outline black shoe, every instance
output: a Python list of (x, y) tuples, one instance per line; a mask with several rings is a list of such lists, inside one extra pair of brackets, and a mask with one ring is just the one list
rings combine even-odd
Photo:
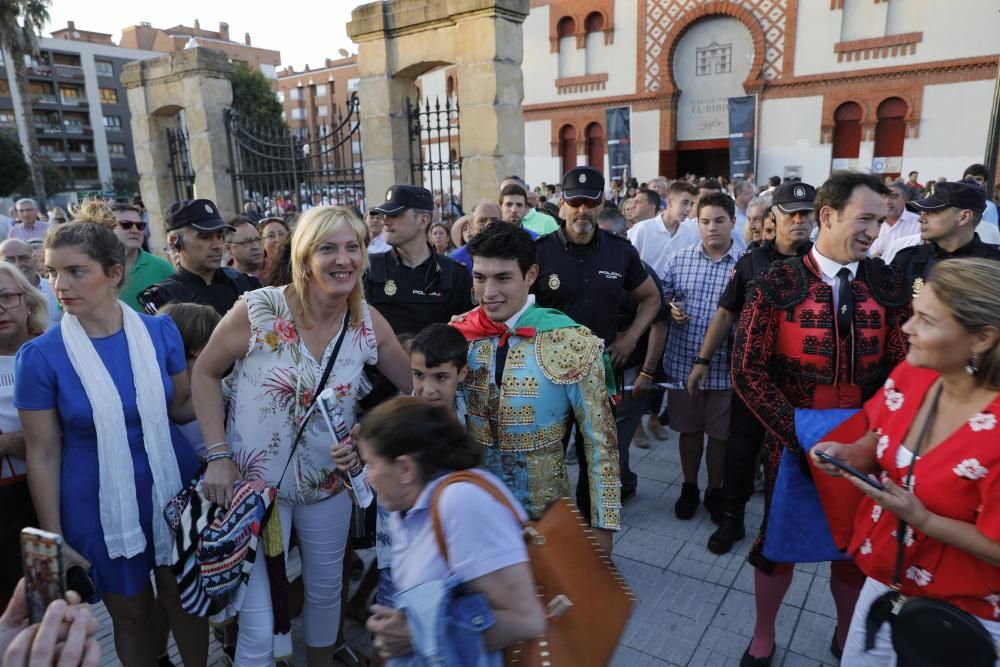
[(839, 644), (837, 640), (837, 634), (836, 629), (831, 640), (830, 651), (839, 661), (842, 657), (842, 649)]
[(719, 525), (722, 519), (723, 513), (724, 503), (721, 489), (710, 489), (705, 491), (704, 500), (704, 505), (709, 514), (713, 523)]
[(158, 667), (175, 667), (170, 659), (168, 654), (162, 654), (158, 659)]
[(776, 645), (773, 645), (771, 652), (767, 657), (755, 657), (750, 654), (750, 648), (749, 646), (743, 655), (740, 662), (740, 667), (770, 667), (776, 649)]
[(686, 520), (690, 520), (695, 516), (700, 499), (700, 493), (697, 485), (684, 482), (682, 488), (682, 492), (680, 497), (675, 504), (675, 514), (679, 519)]
[(628, 501), (632, 499), (636, 496), (637, 490), (633, 488), (634, 489), (623, 489), (621, 492), (621, 503), (624, 505)]
[(707, 546), (709, 551), (717, 555), (727, 554), (732, 548), (735, 542), (741, 540), (745, 537), (745, 529), (742, 513), (724, 512), (717, 530), (710, 536)]

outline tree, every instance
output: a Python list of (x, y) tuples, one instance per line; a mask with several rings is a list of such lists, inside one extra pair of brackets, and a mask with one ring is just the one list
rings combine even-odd
[(30, 177), (30, 170), (24, 158), (22, 149), (19, 140), (7, 133), (0, 133), (0, 197), (6, 197), (17, 191), (23, 182)]
[(119, 175), (114, 177), (111, 182), (110, 187), (106, 188), (113, 190), (118, 198), (131, 199), (132, 196), (139, 193), (140, 185), (138, 177), (130, 173), (129, 174)]
[[(66, 168), (55, 163), (43, 155), (40, 163), (44, 186), (46, 193), (54, 193), (63, 192), (69, 189), (70, 179)], [(38, 199), (32, 177), (26, 177), (14, 191), (22, 195)]]
[(12, 61), (15, 77), (15, 84), (20, 96), (22, 117), (26, 126), (25, 130), (29, 158), (28, 162), (35, 195), (39, 205), (44, 209), (46, 197), (46, 187), (42, 156), (34, 130), (32, 110), (24, 56), (38, 54), (38, 35), (49, 20), (48, 8), (51, 0), (0, 0), (0, 47), (8, 52)]
[(282, 116), (282, 106), (277, 99), (269, 81), (260, 70), (252, 68), (244, 62), (236, 62), (232, 78), (233, 96), (233, 107), (240, 115), (241, 122), (273, 128), (286, 127)]

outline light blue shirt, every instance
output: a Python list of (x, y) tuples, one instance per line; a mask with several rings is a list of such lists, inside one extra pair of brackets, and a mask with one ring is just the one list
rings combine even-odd
[(991, 201), (987, 200), (986, 207), (982, 217), (982, 221), (988, 222), (994, 225), (1000, 224), (1000, 215), (998, 215), (998, 210), (996, 205)]
[[(449, 486), (441, 495), (438, 508), (448, 550), (448, 562), (440, 553), (430, 517), (430, 499), (442, 478), (438, 478), (425, 486), (413, 507), (404, 514), (399, 512), (390, 513), (388, 522), (392, 543), (392, 579), (397, 591), (404, 591), (430, 581), (443, 580), (453, 573), (464, 583), (515, 564), (527, 562), (528, 558), (520, 524), (513, 514), (485, 491), (469, 483), (459, 483)], [(499, 489), (517, 510), (521, 521), (527, 520), (527, 515), (501, 481), (486, 471), (474, 470)]]

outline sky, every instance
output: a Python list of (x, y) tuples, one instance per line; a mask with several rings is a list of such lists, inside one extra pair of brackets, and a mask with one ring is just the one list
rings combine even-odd
[(282, 66), (290, 65), (300, 72), (306, 63), (313, 67), (322, 66), (326, 58), (339, 59), (338, 49), (344, 49), (356, 54), (356, 47), (347, 36), (346, 27), (353, 7), (363, 2), (352, 0), (328, 0), (324, 2), (308, 2), (300, 0), (272, 3), (229, 0), (174, 0), (146, 3), (133, 0), (101, 0), (84, 4), (77, 0), (52, 0), (49, 11), (51, 21), (42, 34), (47, 37), (52, 30), (63, 28), (72, 19), (78, 29), (112, 34), (112, 39), (118, 44), (122, 28), (145, 21), (156, 27), (165, 28), (180, 24), (192, 26), (196, 18), (203, 29), (216, 31), (220, 21), (229, 23), (231, 40), (242, 42), (244, 33), (249, 32), (254, 46), (280, 51)]

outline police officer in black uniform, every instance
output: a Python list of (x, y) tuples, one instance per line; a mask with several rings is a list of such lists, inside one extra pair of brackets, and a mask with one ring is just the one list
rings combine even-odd
[(995, 245), (982, 242), (975, 231), (986, 208), (986, 195), (974, 180), (964, 180), (957, 182), (945, 182), (937, 184), (932, 195), (906, 203), (908, 209), (920, 214), (921, 238), (924, 243), (900, 250), (893, 258), (891, 266), (903, 272), (915, 296), (922, 288), (931, 270), (936, 263), (947, 259), (976, 257), (1000, 260), (1000, 249)]
[[(604, 176), (592, 167), (583, 166), (570, 169), (564, 177), (559, 216), (562, 221), (557, 230), (536, 240), (539, 275), (533, 287), (537, 305), (560, 310), (603, 339), (614, 366), (623, 369), (638, 342), (661, 310), (662, 297), (643, 265), (637, 250), (626, 240), (598, 228), (599, 213), (604, 204)], [(577, 488), (577, 507), (587, 516), (590, 503), (582, 438), (578, 431), (576, 443), (580, 472)], [(628, 292), (637, 305), (636, 314), (630, 326), (622, 332), (618, 332), (618, 303), (623, 292)]]
[(228, 267), (222, 267), (224, 232), (235, 230), (223, 220), (215, 203), (206, 199), (177, 201), (169, 207), (165, 215), (168, 244), (178, 252), (179, 266), (174, 275), (140, 293), (137, 298), (147, 313), (154, 314), (162, 306), (172, 302), (189, 302), (212, 306), (220, 315), (226, 315), (241, 294), (262, 287), (258, 279)]
[[(750, 248), (739, 260), (719, 301), (719, 306), (707, 330), (698, 354), (692, 361), (692, 370), (688, 380), (688, 391), (699, 390), (701, 379), (708, 376), (708, 366), (713, 355), (729, 335), (744, 305), (749, 283), (773, 263), (794, 256), (805, 255), (811, 248), (810, 235), (815, 226), (814, 203), (816, 191), (810, 184), (798, 182), (785, 184), (776, 189), (767, 215), (775, 225), (776, 238)], [(719, 527), (709, 538), (708, 549), (717, 554), (729, 553), (734, 542), (745, 537), (744, 518), (745, 506), (752, 496), (757, 459), (764, 439), (764, 428), (737, 394), (733, 392), (730, 421), (730, 438), (727, 444), (723, 489), (723, 515)]]
[(464, 267), (448, 257), (434, 252), (427, 238), (427, 229), (430, 224), (434, 206), (431, 192), (425, 188), (407, 185), (395, 185), (387, 191), (385, 202), (371, 210), (383, 215), (383, 236), (391, 248), (388, 252), (369, 255), (369, 268), (364, 277), (364, 287), (367, 301), (385, 317), (396, 333), (417, 333), (431, 323), (448, 323), (453, 316), (473, 309), (471, 277)]

